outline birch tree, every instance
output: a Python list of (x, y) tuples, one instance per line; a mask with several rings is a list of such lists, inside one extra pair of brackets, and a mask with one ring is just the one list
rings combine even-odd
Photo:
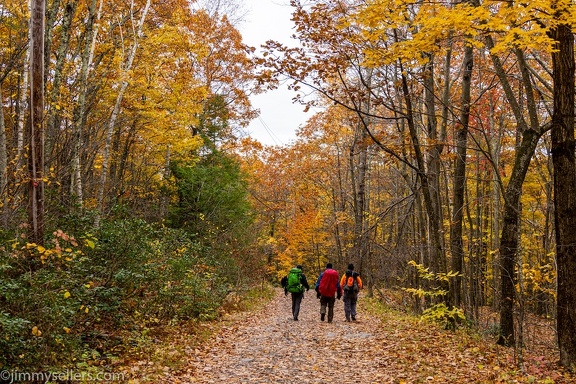
[(119, 89), (106, 132), (105, 143), (103, 154), (103, 160), (97, 198), (97, 215), (95, 221), (95, 226), (98, 227), (100, 222), (103, 211), (106, 186), (111, 155), (111, 145), (116, 121), (120, 112), (121, 105), (124, 95), (129, 84), (129, 79), (130, 73), (142, 34), (143, 26), (151, 4), (151, 0), (147, 0), (145, 6), (141, 11), (140, 18), (137, 22), (133, 19), (136, 15), (134, 1), (131, 2), (131, 11), (130, 16), (132, 20), (132, 31), (133, 40), (127, 54), (126, 60), (122, 65), (120, 79)]

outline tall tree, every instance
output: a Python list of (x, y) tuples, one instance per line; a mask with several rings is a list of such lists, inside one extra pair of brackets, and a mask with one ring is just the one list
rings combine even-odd
[(516, 273), (517, 254), (519, 249), (519, 227), (521, 216), (520, 204), (523, 186), (531, 161), (541, 137), (550, 128), (547, 121), (541, 122), (544, 118), (538, 114), (534, 81), (523, 50), (519, 48), (520, 42), (515, 41), (508, 46), (504, 43), (516, 56), (521, 80), (518, 85), (522, 91), (519, 97), (517, 91), (513, 88), (512, 81), (498, 53), (503, 47), (496, 47), (492, 36), (488, 33), (485, 37), (485, 45), (491, 52), (490, 56), (497, 76), (515, 120), (517, 142), (515, 146), (513, 167), (503, 195), (504, 199), (504, 208), (502, 228), (500, 239), (500, 268), (501, 290), (500, 317), (500, 335), (498, 343), (502, 345), (515, 345), (514, 316), (514, 307), (516, 303), (515, 285), (517, 280)]
[(30, 143), (29, 148), (28, 166), (29, 182), (29, 202), (28, 213), (31, 232), (31, 241), (37, 244), (43, 244), (44, 230), (44, 27), (44, 16), (45, 4), (44, 0), (33, 0), (31, 14), (32, 42), (30, 88), (30, 96), (28, 119), (27, 123)]
[[(147, 0), (145, 6), (141, 11), (139, 21), (133, 20), (137, 16), (136, 12), (130, 14), (133, 24), (133, 32), (134, 34), (132, 44), (127, 53), (126, 60), (122, 65), (119, 89), (109, 122), (106, 134), (105, 144), (103, 158), (102, 169), (97, 198), (97, 214), (95, 220), (95, 226), (98, 227), (100, 222), (104, 203), (106, 184), (108, 177), (109, 165), (111, 158), (111, 144), (115, 126), (121, 108), (121, 104), (129, 84), (129, 74), (132, 68), (142, 35), (143, 27), (151, 4), (151, 0)], [(134, 6), (134, 2), (132, 2), (132, 9)]]
[[(464, 54), (462, 67), (461, 115), (458, 122), (455, 142), (456, 148), (456, 154), (454, 167), (453, 196), (452, 217), (450, 230), (452, 262), (452, 270), (459, 274), (453, 278), (453, 285), (452, 294), (454, 305), (460, 306), (462, 301), (462, 296), (461, 275), (463, 271), (464, 253), (463, 239), (462, 236), (465, 188), (466, 184), (467, 143), (470, 119), (471, 101), (471, 94), (472, 72), (474, 63), (473, 58), (473, 42), (467, 39), (464, 43)], [(472, 0), (470, 0), (470, 4), (474, 5)]]
[[(101, 14), (101, 8), (97, 13), (96, 6), (97, 0), (89, 0), (88, 5), (88, 13), (86, 23), (86, 31), (81, 56), (81, 65), (79, 73), (79, 80), (78, 101), (74, 108), (72, 131), (73, 129), (72, 147), (73, 149), (71, 155), (72, 160), (70, 190), (70, 194), (76, 197), (78, 206), (83, 207), (83, 183), (81, 155), (82, 151), (83, 133), (85, 129), (88, 91), (88, 78), (93, 61), (94, 49), (94, 44), (97, 37), (98, 29), (96, 24)], [(102, 7), (102, 1), (99, 6)]]
[(555, 49), (552, 53), (554, 93), (553, 91), (554, 106), (551, 131), (552, 160), (554, 169), (554, 195), (557, 265), (558, 270), (557, 285), (557, 329), (561, 364), (573, 371), (576, 371), (576, 169), (574, 128), (575, 116), (574, 110), (575, 92), (575, 76), (574, 37), (569, 23), (565, 21), (568, 10), (562, 7), (558, 1), (556, 17), (560, 20), (564, 20), (552, 28), (550, 35), (556, 42)]
[(8, 185), (8, 177), (7, 173), (8, 165), (7, 139), (5, 122), (4, 111), (4, 105), (2, 97), (2, 82), (0, 82), (0, 196), (2, 196), (0, 200), (0, 223), (5, 227), (7, 227), (7, 213), (6, 208), (8, 201), (8, 195), (7, 191)]

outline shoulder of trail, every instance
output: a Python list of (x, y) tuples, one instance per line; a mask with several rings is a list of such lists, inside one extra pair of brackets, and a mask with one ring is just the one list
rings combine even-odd
[(557, 368), (555, 362), (540, 360), (533, 372), (519, 370), (512, 351), (463, 332), (443, 330), (433, 325), (422, 323), (413, 318), (392, 313), (374, 314), (367, 310), (364, 297), (360, 296), (357, 321), (346, 323), (342, 301), (337, 300), (334, 309), (334, 322), (320, 321), (320, 304), (313, 291), (306, 292), (301, 305), (299, 321), (294, 321), (291, 314), (291, 296), (277, 288), (274, 298), (259, 311), (240, 317), (224, 326), (208, 341), (192, 348), (187, 348), (179, 369), (174, 371), (168, 368), (152, 378), (140, 377), (131, 382), (200, 383), (323, 383), (344, 382), (369, 383), (566, 383), (575, 381)]

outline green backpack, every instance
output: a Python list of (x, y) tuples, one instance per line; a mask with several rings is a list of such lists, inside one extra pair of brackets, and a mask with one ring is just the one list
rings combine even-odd
[(292, 268), (289, 273), (288, 275), (287, 284), (287, 290), (292, 293), (301, 293), (305, 290), (301, 282), (302, 270), (301, 270), (297, 268)]

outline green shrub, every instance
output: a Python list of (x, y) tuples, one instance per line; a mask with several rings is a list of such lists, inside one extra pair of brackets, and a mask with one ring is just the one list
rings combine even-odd
[(455, 326), (453, 325), (464, 322), (466, 318), (462, 309), (457, 307), (453, 307), (449, 308), (443, 303), (438, 303), (431, 307), (424, 310), (421, 316), (421, 320), (430, 321), (440, 325), (446, 329), (451, 329)]
[(230, 258), (192, 240), (187, 232), (149, 224), (140, 220), (121, 220), (102, 224), (97, 233), (84, 235), (78, 240), (61, 231), (56, 231), (45, 247), (18, 240), (5, 244), (0, 253), (0, 300), (2, 307), (0, 319), (0, 363), (5, 368), (34, 370), (70, 366), (83, 367), (86, 360), (105, 359), (113, 346), (118, 343), (119, 331), (141, 332), (151, 325), (194, 318), (213, 319), (218, 315), (218, 308), (231, 289), (230, 277), (226, 273), (234, 263)]
[[(421, 316), (421, 320), (431, 321), (436, 323), (447, 329), (453, 328), (458, 324), (466, 320), (463, 310), (457, 307), (448, 308), (444, 302), (439, 302), (424, 310)], [(430, 272), (429, 268), (425, 268), (424, 266), (410, 260), (408, 264), (416, 269), (420, 279), (425, 280), (431, 283), (446, 282), (459, 275), (455, 272), (441, 273), (436, 273)], [(420, 287), (416, 288), (405, 288), (404, 290), (415, 297), (422, 298), (424, 297), (430, 299), (430, 301), (444, 298), (449, 293), (438, 286), (432, 286), (426, 289)]]
[(0, 299), (3, 304), (3, 311), (0, 317), (0, 348), (3, 352), (0, 357), (3, 367), (38, 369), (55, 364), (66, 359), (67, 353), (72, 349), (77, 348), (80, 342), (79, 336), (70, 331), (74, 328), (78, 309), (79, 297), (70, 293), (76, 291), (78, 284), (70, 272), (70, 268), (80, 253), (72, 248), (77, 240), (58, 230), (46, 248), (21, 242), (12, 242), (11, 248), (5, 247), (0, 256)]

